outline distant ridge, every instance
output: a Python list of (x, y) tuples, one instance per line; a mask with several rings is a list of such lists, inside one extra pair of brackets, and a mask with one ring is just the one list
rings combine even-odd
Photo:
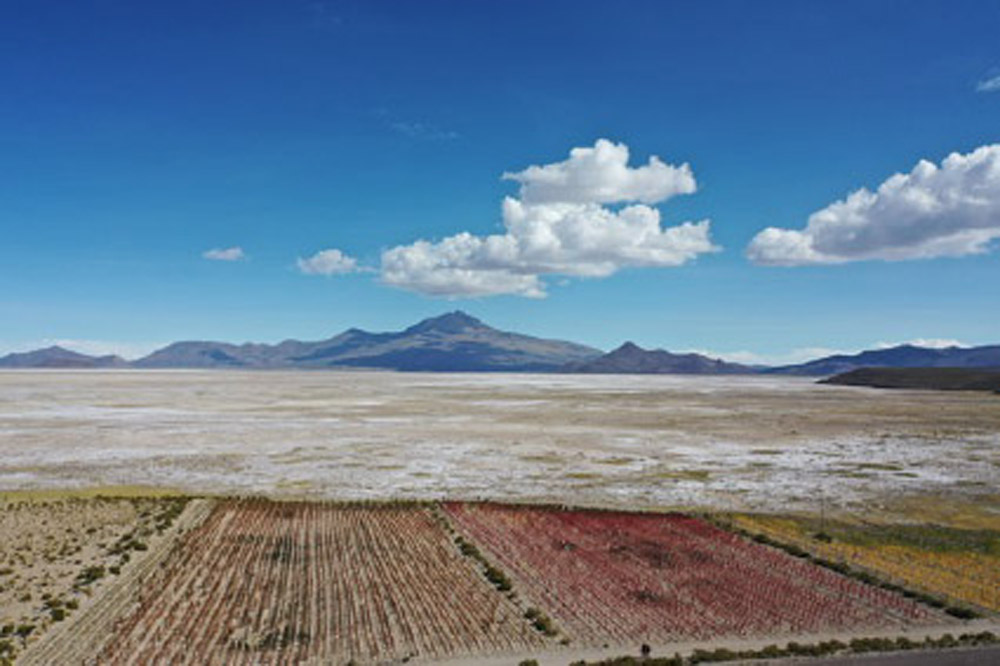
[(599, 349), (566, 341), (546, 339), (495, 329), (465, 312), (455, 311), (423, 320), (400, 331), (373, 333), (354, 327), (328, 339), (317, 341), (286, 340), (277, 344), (253, 343), (236, 344), (212, 341), (180, 341), (169, 345), (131, 363), (117, 356), (89, 356), (57, 346), (0, 357), (0, 368), (105, 368), (284, 369), (367, 368), (406, 371), (450, 372), (473, 371), (651, 374), (703, 374), (726, 375), (760, 373), (802, 376), (830, 376), (865, 367), (1000, 369), (1000, 345), (973, 347), (928, 348), (909, 345), (824, 357), (800, 364), (768, 368), (733, 363), (695, 353), (678, 354), (659, 349), (647, 350), (629, 341), (605, 355)]
[(105, 368), (126, 367), (130, 364), (122, 358), (114, 355), (100, 356), (91, 356), (79, 353), (57, 346), (51, 346), (46, 348), (23, 353), (13, 353), (0, 358), (0, 368)]
[(747, 374), (758, 372), (754, 368), (707, 357), (698, 353), (676, 354), (662, 350), (646, 350), (631, 342), (626, 342), (618, 348), (596, 359), (566, 365), (561, 369), (565, 372), (578, 373), (636, 374)]
[(928, 348), (911, 345), (900, 345), (890, 348), (866, 351), (853, 355), (833, 355), (801, 364), (766, 369), (764, 372), (775, 374), (812, 376), (834, 375), (865, 367), (932, 368), (952, 367), (957, 368), (1000, 368), (1000, 345), (965, 348), (959, 347), (937, 348)]
[(586, 360), (600, 355), (600, 350), (569, 342), (542, 339), (495, 329), (460, 310), (422, 321), (400, 332), (373, 333), (353, 328), (329, 339), (315, 342), (285, 341), (277, 345), (247, 343), (242, 345), (199, 341), (177, 342), (136, 361), (132, 366), (142, 368), (320, 368), (344, 367), (379, 368), (405, 371), (553, 371), (570, 362)]

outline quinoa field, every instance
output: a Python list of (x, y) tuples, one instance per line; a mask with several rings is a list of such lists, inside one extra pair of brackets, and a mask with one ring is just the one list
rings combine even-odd
[(193, 500), (179, 517), (179, 525), (137, 564), (131, 562), (86, 605), (53, 630), (28, 645), (18, 664), (375, 664), (448, 660), (469, 664), (485, 657), (519, 659), (526, 655), (610, 646), (710, 644), (714, 641), (811, 636), (832, 632), (893, 634), (923, 627), (957, 626), (955, 619), (919, 601), (851, 578), (721, 528), (701, 518), (674, 513), (644, 513), (488, 503), (344, 503), (251, 499)]
[(944, 622), (942, 613), (898, 595), (851, 579), (775, 549), (757, 544), (697, 518), (676, 514), (648, 514), (587, 510), (565, 511), (536, 507), (489, 504), (447, 503), (444, 509), (457, 529), (486, 552), (515, 581), (513, 586), (549, 615), (560, 632), (582, 644), (653, 642), (812, 633), (863, 628), (899, 629), (916, 624)]
[[(984, 521), (971, 527), (957, 527), (928, 524), (888, 524), (854, 521), (834, 521), (796, 516), (741, 515), (733, 518), (733, 524), (752, 533), (762, 534), (786, 544), (791, 544), (829, 560), (846, 562), (906, 586), (961, 604), (972, 605), (986, 611), (1000, 611), (1000, 531), (995, 526), (997, 521)], [(815, 539), (817, 533), (823, 533), (824, 539)]]
[[(459, 552), (429, 509), (416, 507), (330, 505), (319, 503), (279, 503), (263, 500), (220, 501), (204, 522), (181, 541), (161, 566), (147, 577), (130, 610), (114, 621), (96, 655), (74, 652), (72, 635), (65, 636), (64, 645), (43, 646), (33, 663), (78, 663), (95, 657), (100, 664), (168, 663), (175, 664), (361, 663), (543, 648), (545, 641), (508, 597), (498, 593)], [(92, 612), (103, 613), (98, 604)]]

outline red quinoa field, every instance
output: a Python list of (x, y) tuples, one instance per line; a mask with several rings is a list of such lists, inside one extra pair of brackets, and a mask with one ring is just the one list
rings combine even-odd
[(551, 617), (559, 630), (576, 642), (584, 644), (651, 642), (817, 632), (831, 630), (890, 628), (943, 620), (943, 614), (901, 596), (848, 578), (772, 548), (756, 544), (694, 517), (583, 510), (568, 511), (489, 504), (446, 503), (445, 510), (454, 526), (510, 576), (516, 590)]

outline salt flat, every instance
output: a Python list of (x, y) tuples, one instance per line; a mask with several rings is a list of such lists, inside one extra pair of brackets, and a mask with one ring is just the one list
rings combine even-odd
[(875, 509), (917, 492), (995, 500), (1000, 481), (1000, 397), (982, 393), (899, 392), (816, 385), (812, 379), (776, 377), (734, 377), (311, 372), (127, 371), (0, 371), (0, 491), (126, 485), (165, 486), (192, 492), (334, 498), (488, 498), (641, 507), (680, 506), (748, 510)]

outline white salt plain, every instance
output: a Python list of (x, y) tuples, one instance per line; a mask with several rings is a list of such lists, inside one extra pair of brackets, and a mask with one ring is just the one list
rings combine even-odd
[(1000, 397), (991, 394), (888, 391), (816, 385), (813, 379), (768, 377), (612, 376), (329, 372), (125, 371), (0, 371), (0, 491), (124, 485), (164, 486), (193, 492), (331, 498), (484, 498), (617, 506), (789, 510), (876, 508), (913, 492), (987, 496), (1000, 492)]

